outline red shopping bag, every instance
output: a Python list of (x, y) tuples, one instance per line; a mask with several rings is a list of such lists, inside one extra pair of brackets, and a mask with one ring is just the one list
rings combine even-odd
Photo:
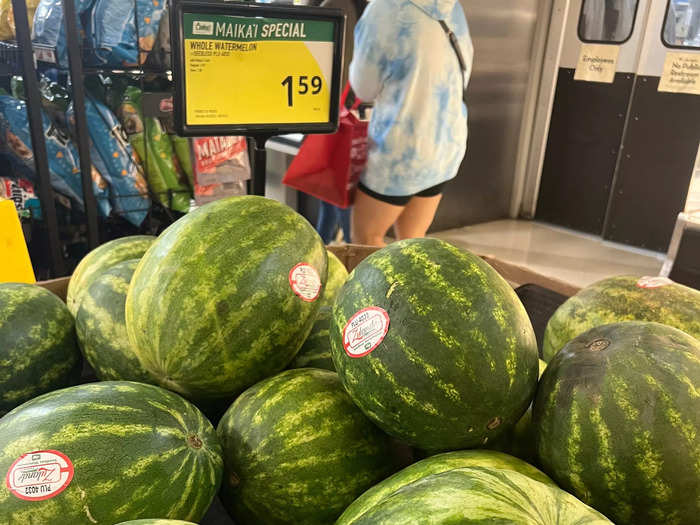
[(360, 120), (350, 110), (357, 108), (361, 102), (359, 99), (355, 100), (351, 108), (347, 109), (344, 105), (350, 90), (349, 84), (342, 95), (338, 132), (328, 135), (310, 135), (306, 137), (297, 155), (286, 172), (282, 182), (286, 185), (342, 208), (352, 205), (358, 180), (367, 163), (367, 136), (368, 122)]

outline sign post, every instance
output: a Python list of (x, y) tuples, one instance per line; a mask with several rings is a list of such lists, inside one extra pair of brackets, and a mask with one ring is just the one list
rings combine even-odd
[(171, 28), (175, 91), (174, 104), (176, 129), (181, 136), (244, 135), (254, 140), (253, 171), (253, 194), (265, 195), (265, 143), (271, 136), (289, 133), (331, 133), (337, 130), (338, 122), (345, 17), (341, 10), (264, 4), (222, 2), (218, 0), (176, 0), (171, 13)]

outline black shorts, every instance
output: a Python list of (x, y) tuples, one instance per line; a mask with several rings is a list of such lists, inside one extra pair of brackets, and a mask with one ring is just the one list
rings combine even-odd
[(403, 196), (389, 196), (378, 193), (368, 188), (361, 182), (359, 182), (358, 189), (367, 195), (373, 198), (392, 205), (399, 206), (406, 206), (413, 197), (433, 197), (441, 194), (447, 182), (444, 182), (429, 188), (413, 195)]

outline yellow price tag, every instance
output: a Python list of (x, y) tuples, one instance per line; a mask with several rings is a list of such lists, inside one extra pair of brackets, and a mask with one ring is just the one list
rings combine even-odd
[(186, 125), (303, 124), (325, 123), (330, 121), (331, 103), (331, 81), (333, 70), (334, 46), (334, 25), (333, 21), (268, 18), (185, 13), (183, 17), (184, 29), (184, 68), (186, 91)]
[(33, 269), (17, 212), (13, 200), (0, 200), (0, 252), (2, 252), (2, 262), (0, 262), (0, 282), (14, 282), (35, 283), (36, 281)]

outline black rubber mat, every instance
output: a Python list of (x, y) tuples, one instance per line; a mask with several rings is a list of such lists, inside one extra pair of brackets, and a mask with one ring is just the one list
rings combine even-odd
[(550, 318), (557, 308), (566, 301), (567, 297), (563, 295), (540, 286), (532, 284), (527, 284), (519, 287), (515, 290), (526, 310), (533, 326), (537, 340), (540, 357), (542, 356), (542, 345), (544, 333), (547, 324)]

